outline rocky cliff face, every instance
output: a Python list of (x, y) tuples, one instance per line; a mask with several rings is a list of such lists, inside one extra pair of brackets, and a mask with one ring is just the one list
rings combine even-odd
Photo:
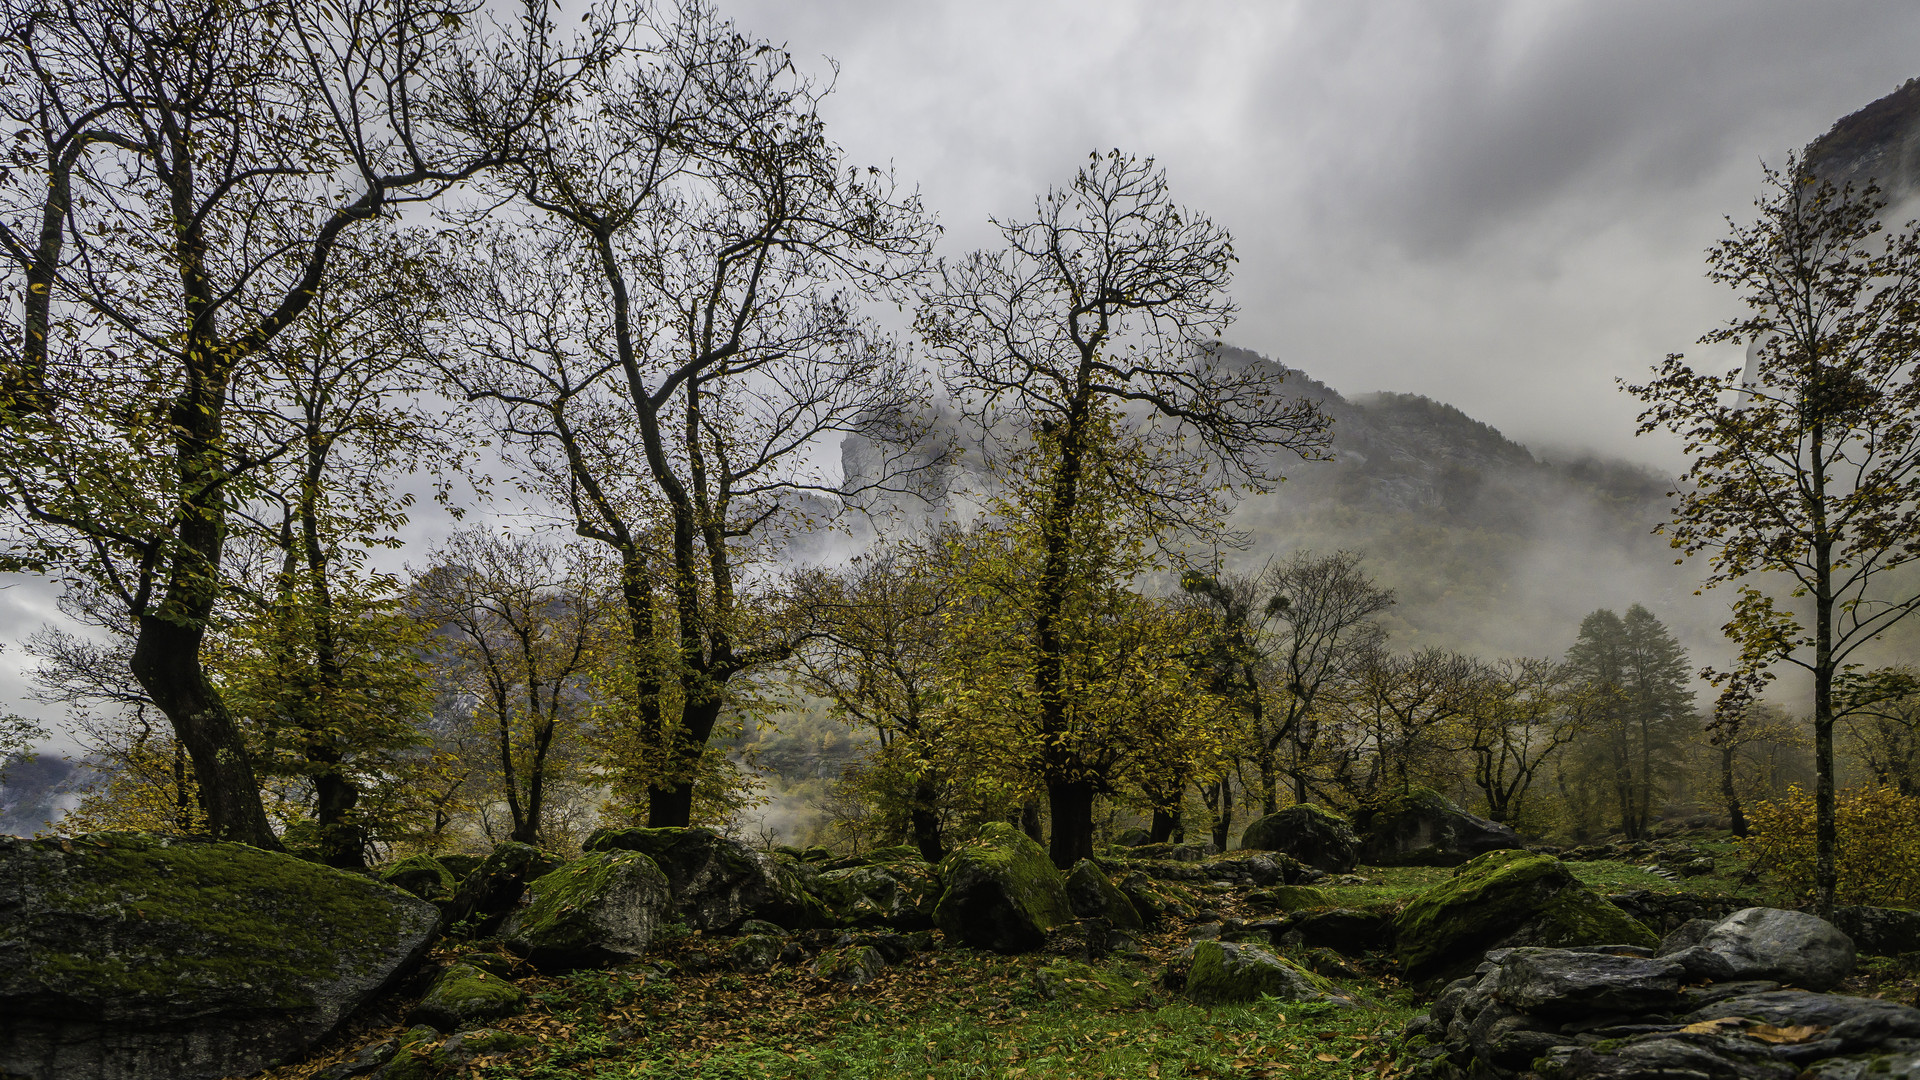
[(1920, 193), (1920, 79), (1912, 79), (1890, 94), (1837, 121), (1831, 129), (1808, 146), (1803, 157), (1807, 168), (1815, 175), (1839, 185), (1850, 183), (1860, 188), (1870, 181), (1877, 183), (1895, 204)]

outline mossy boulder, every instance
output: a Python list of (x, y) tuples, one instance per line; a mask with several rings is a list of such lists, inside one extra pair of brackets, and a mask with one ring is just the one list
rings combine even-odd
[(710, 932), (727, 932), (748, 918), (763, 919), (793, 930), (829, 925), (832, 918), (823, 905), (806, 891), (798, 874), (768, 855), (705, 828), (626, 828), (596, 830), (583, 845), (588, 852), (629, 851), (647, 855), (667, 878), (671, 897), (668, 917), (682, 922), (690, 928)]
[(1507, 946), (1565, 947), (1595, 945), (1658, 946), (1659, 940), (1647, 927), (1581, 884), (1561, 861), (1549, 855), (1507, 849), (1482, 855), (1456, 869), (1451, 878), (1417, 895), (1394, 920), (1395, 949), (1406, 979), (1418, 982), (1455, 977), (1478, 966), (1488, 949)]
[(813, 965), (813, 973), (818, 977), (852, 986), (860, 986), (875, 979), (886, 968), (886, 959), (881, 950), (875, 946), (855, 944), (823, 953)]
[(1256, 910), (1290, 912), (1329, 908), (1334, 906), (1332, 895), (1319, 887), (1302, 885), (1277, 885), (1249, 892), (1245, 899), (1248, 905)]
[(475, 1027), (483, 1023), (516, 1015), (525, 1007), (526, 994), (509, 980), (475, 965), (456, 962), (441, 971), (410, 1015), (410, 1021), (429, 1025), (441, 1031), (453, 1032)]
[(806, 886), (839, 925), (863, 927), (885, 926), (908, 931), (932, 928), (931, 900), (937, 897), (937, 883), (922, 861), (857, 866), (819, 873)]
[(736, 971), (755, 973), (768, 971), (778, 963), (789, 945), (783, 937), (770, 934), (755, 933), (736, 937), (726, 946), (725, 957), (727, 965)]
[(433, 857), (439, 862), (455, 877), (456, 881), (462, 881), (485, 862), (486, 856), (469, 853), (437, 853)]
[(1360, 838), (1346, 818), (1312, 804), (1302, 803), (1257, 819), (1246, 828), (1240, 843), (1240, 849), (1281, 852), (1306, 865), (1328, 873), (1349, 873), (1359, 862)]
[(560, 867), (565, 862), (560, 857), (528, 844), (507, 841), (498, 845), (486, 859), (462, 881), (452, 900), (443, 905), (447, 924), (456, 931), (476, 937), (490, 935), (518, 904), (528, 884)]
[(1417, 787), (1362, 808), (1354, 818), (1361, 835), (1360, 862), (1378, 866), (1456, 866), (1487, 852), (1524, 847), (1512, 828), (1470, 814), (1434, 790)]
[(1146, 926), (1152, 928), (1168, 922), (1182, 920), (1193, 914), (1196, 906), (1193, 896), (1181, 887), (1170, 882), (1157, 879), (1135, 869), (1127, 874), (1115, 885), (1127, 898)]
[(1223, 1004), (1242, 1003), (1269, 997), (1292, 1001), (1333, 1001), (1350, 1003), (1351, 999), (1325, 978), (1311, 973), (1265, 948), (1253, 944), (1203, 941), (1194, 944), (1183, 991), (1187, 998), (1199, 1004)]
[(1144, 928), (1143, 920), (1128, 898), (1092, 860), (1083, 859), (1074, 865), (1065, 877), (1064, 885), (1069, 906), (1075, 915), (1082, 919), (1102, 918), (1117, 929), (1138, 931)]
[(937, 873), (944, 889), (934, 911), (934, 920), (950, 939), (970, 946), (1006, 953), (1033, 951), (1044, 945), (1047, 929), (1075, 920), (1066, 895), (1064, 879), (1038, 843), (1004, 822), (985, 825), (975, 839), (946, 856)]
[(415, 965), (429, 944), (440, 914), (428, 903), (374, 879), (238, 844), (127, 834), (98, 834), (68, 839), (30, 840), (0, 836), (0, 1074), (69, 1078), (210, 1078), (250, 1074), (297, 1055), (330, 1032), (355, 1007)]
[(418, 854), (399, 861), (385, 868), (380, 874), (380, 880), (437, 905), (443, 904), (453, 899), (460, 883), (459, 878), (438, 859), (430, 855)]
[(532, 882), (527, 888), (525, 904), (511, 915), (502, 929), (509, 948), (543, 970), (562, 970), (624, 962), (642, 955), (670, 901), (667, 879), (648, 857), (634, 852), (613, 851), (591, 853)]
[(1153, 843), (1152, 836), (1149, 830), (1139, 827), (1130, 827), (1115, 835), (1113, 841), (1114, 846), (1124, 848), (1137, 848)]
[(1030, 977), (1030, 984), (1035, 993), (1046, 999), (1101, 1009), (1131, 1008), (1140, 1005), (1151, 993), (1149, 982), (1140, 971), (1128, 965), (1096, 966), (1073, 960), (1064, 960), (1043, 965), (1035, 969)]

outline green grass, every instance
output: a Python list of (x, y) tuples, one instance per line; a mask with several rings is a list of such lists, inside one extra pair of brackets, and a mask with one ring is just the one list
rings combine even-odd
[(1361, 866), (1356, 869), (1356, 875), (1367, 880), (1367, 885), (1336, 885), (1337, 878), (1331, 878), (1317, 885), (1332, 895), (1337, 906), (1351, 908), (1366, 908), (1382, 904), (1403, 904), (1422, 891), (1451, 877), (1454, 867), (1385, 867)]

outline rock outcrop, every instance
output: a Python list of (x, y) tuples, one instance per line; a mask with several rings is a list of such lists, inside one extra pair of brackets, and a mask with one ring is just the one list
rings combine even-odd
[(638, 958), (644, 951), (670, 902), (669, 882), (649, 857), (634, 852), (608, 851), (589, 854), (528, 884), (524, 903), (510, 915), (502, 929), (509, 948), (543, 970), (561, 970), (618, 963)]
[(1523, 843), (1512, 828), (1470, 814), (1432, 789), (1416, 788), (1356, 813), (1355, 825), (1361, 832), (1360, 862), (1380, 866), (1453, 866), (1492, 851), (1523, 848)]
[(792, 930), (825, 925), (831, 920), (819, 901), (807, 893), (797, 875), (771, 857), (704, 828), (629, 828), (596, 830), (583, 845), (587, 852), (628, 851), (644, 854), (656, 864), (670, 886), (672, 915), (690, 928), (710, 932), (726, 932), (749, 918), (763, 919)]
[(447, 924), (453, 932), (479, 937), (491, 934), (519, 902), (528, 883), (560, 867), (564, 861), (558, 856), (525, 843), (506, 842), (498, 845), (480, 865), (466, 876), (452, 898), (442, 905)]
[(1305, 865), (1329, 873), (1350, 873), (1359, 862), (1360, 838), (1346, 819), (1312, 804), (1299, 804), (1257, 819), (1247, 826), (1240, 843), (1241, 849), (1281, 852)]
[(1047, 929), (1074, 921), (1063, 878), (1037, 843), (1010, 825), (996, 821), (983, 827), (976, 838), (947, 855), (937, 871), (944, 889), (934, 911), (935, 921), (950, 939), (977, 948), (1007, 953), (1031, 951), (1044, 945)]
[(299, 1054), (333, 1029), (350, 1011), (419, 961), (441, 916), (431, 904), (376, 880), (242, 845), (128, 834), (99, 834), (68, 839), (27, 840), (0, 836), (0, 1074), (48, 1080), (185, 1080), (250, 1074)]
[(526, 996), (511, 980), (479, 963), (458, 961), (441, 970), (411, 1014), (410, 1022), (424, 1024), (448, 1033), (478, 1028), (489, 1021), (502, 1019), (518, 1014), (524, 1007)]
[(1245, 1003), (1265, 996), (1294, 1001), (1334, 1001), (1350, 1003), (1351, 999), (1326, 980), (1255, 944), (1198, 941), (1192, 947), (1185, 974), (1183, 993), (1188, 999), (1202, 1004)]
[[(1792, 1080), (1797, 1077), (1843, 1080), (1902, 1075), (1920, 1047), (1920, 1009), (1881, 1000), (1782, 989), (1775, 980), (1705, 980), (1681, 954), (1650, 956), (1645, 949), (1600, 946), (1580, 949), (1515, 948), (1492, 951), (1473, 973), (1446, 986), (1427, 1014), (1408, 1025), (1401, 1050), (1419, 1061), (1411, 1075), (1431, 1080), (1536, 1076), (1549, 1080), (1598, 1080), (1602, 1078), (1685, 1077), (1703, 1080)], [(1785, 974), (1804, 966), (1803, 945), (1822, 947), (1823, 932), (1778, 917), (1800, 913), (1755, 909), (1738, 913), (1711, 928), (1724, 953), (1745, 958), (1749, 970)]]
[(1415, 982), (1454, 977), (1475, 967), (1490, 948), (1518, 946), (1634, 945), (1650, 950), (1659, 943), (1650, 930), (1578, 882), (1564, 864), (1550, 856), (1515, 850), (1487, 853), (1458, 868), (1450, 879), (1418, 895), (1394, 920), (1395, 949), (1407, 978)]
[(1077, 917), (1084, 919), (1095, 918), (1105, 919), (1114, 927), (1131, 931), (1142, 930), (1144, 925), (1140, 915), (1128, 898), (1093, 861), (1084, 859), (1074, 865), (1065, 878), (1064, 885), (1069, 906)]

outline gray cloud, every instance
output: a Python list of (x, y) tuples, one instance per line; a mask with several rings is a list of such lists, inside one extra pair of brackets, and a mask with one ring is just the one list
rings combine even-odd
[(1444, 398), (1527, 443), (1587, 446), (1672, 469), (1675, 447), (1632, 438), (1634, 404), (1614, 388), (1733, 313), (1733, 301), (1701, 280), (1700, 252), (1723, 232), (1722, 214), (1744, 215), (1759, 187), (1759, 160), (1775, 161), (1920, 70), (1920, 7), (1895, 3), (1595, 2), (1149, 3), (1142, 0), (885, 5), (836, 0), (745, 0), (725, 7), (748, 31), (789, 43), (802, 65), (824, 73), (823, 55), (842, 64), (827, 119), (856, 160), (892, 161), (943, 215), (951, 254), (992, 241), (987, 214), (1020, 214), (1043, 187), (1063, 181), (1087, 151), (1109, 145), (1156, 155), (1168, 168), (1178, 197), (1232, 228), (1242, 260), (1235, 293), (1244, 311), (1233, 340), (1309, 370), (1346, 392), (1393, 388)]

